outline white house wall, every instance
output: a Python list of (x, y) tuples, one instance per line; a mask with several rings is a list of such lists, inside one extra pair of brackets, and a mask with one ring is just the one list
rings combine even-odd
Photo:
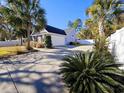
[(61, 46), (65, 45), (65, 36), (63, 35), (55, 34), (51, 34), (52, 45), (55, 46)]
[(76, 37), (77, 31), (76, 31), (73, 29), (68, 29), (65, 31), (67, 35), (65, 40), (66, 44), (69, 44), (71, 42), (76, 42), (77, 38)]
[[(50, 35), (51, 37), (53, 47), (54, 46), (61, 46), (65, 45), (65, 39), (66, 35), (64, 35), (53, 33), (48, 32), (46, 29), (43, 29), (43, 30), (39, 32), (41, 33), (37, 35), (38, 37), (38, 42), (39, 40), (41, 43), (42, 40), (43, 37), (44, 39), (44, 35)], [(42, 37), (41, 39), (41, 36), (39, 35), (42, 35)]]
[(110, 41), (109, 47), (113, 55), (113, 53), (114, 53), (117, 59), (118, 62), (119, 60), (119, 62), (124, 64), (124, 28), (121, 29), (117, 31), (115, 32), (117, 33), (112, 34), (109, 38), (109, 43)]

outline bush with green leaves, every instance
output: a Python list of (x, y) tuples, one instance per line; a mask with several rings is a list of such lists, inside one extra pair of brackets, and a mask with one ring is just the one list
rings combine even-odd
[(47, 35), (49, 36), (45, 36), (44, 45), (46, 48), (52, 48), (52, 43), (51, 36)]
[(72, 55), (65, 57), (65, 62), (62, 63), (60, 71), (63, 77), (63, 79), (65, 83), (69, 88), (70, 89), (70, 93), (124, 93), (124, 84), (123, 79), (124, 81), (124, 76), (123, 71), (118, 68), (119, 67), (122, 65), (118, 64), (114, 63), (116, 62), (111, 62), (115, 60), (108, 57), (103, 57), (105, 58), (100, 57), (101, 53), (98, 54), (97, 52), (79, 52)]
[[(101, 36), (97, 36), (96, 40), (95, 38), (94, 51), (97, 57), (101, 60), (101, 59), (104, 60), (108, 60), (109, 58), (109, 63), (111, 63), (115, 62), (115, 59), (116, 57), (110, 53), (108, 46), (109, 43), (108, 42), (106, 37), (105, 36), (99, 37)], [(111, 61), (110, 62), (110, 60), (111, 60)], [(103, 60), (103, 62), (104, 62), (104, 61)]]
[(95, 42), (94, 47), (95, 51), (100, 52), (104, 52), (108, 51), (108, 45), (107, 38), (104, 36), (100, 37), (102, 36), (98, 36), (95, 38)]

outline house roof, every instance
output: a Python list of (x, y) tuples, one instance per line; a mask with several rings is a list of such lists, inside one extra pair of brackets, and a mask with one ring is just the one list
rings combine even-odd
[(59, 29), (55, 27), (47, 25), (45, 29), (49, 32), (52, 33), (61, 34), (62, 35), (66, 35), (65, 31), (61, 29)]
[[(61, 29), (56, 28), (52, 26), (47, 25), (45, 28), (46, 31), (50, 33), (61, 34), (62, 35), (66, 35), (65, 31)], [(42, 31), (40, 32), (36, 32), (32, 33), (31, 37), (32, 36), (35, 36), (42, 35)]]

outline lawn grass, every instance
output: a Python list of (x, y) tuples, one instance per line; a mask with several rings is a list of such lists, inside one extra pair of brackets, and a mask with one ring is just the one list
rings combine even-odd
[(9, 56), (10, 55), (14, 55), (20, 53), (26, 52), (27, 51), (25, 47), (26, 46), (12, 46), (10, 47), (0, 47), (0, 57)]

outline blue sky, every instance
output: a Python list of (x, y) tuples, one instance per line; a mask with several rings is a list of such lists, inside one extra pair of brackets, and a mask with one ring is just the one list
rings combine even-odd
[(69, 20), (73, 21), (78, 18), (82, 18), (80, 19), (85, 20), (87, 18), (85, 14), (86, 9), (90, 6), (92, 5), (93, 0), (41, 0), (41, 5), (40, 3), (41, 7), (43, 7), (46, 11), (46, 16), (48, 24), (59, 28), (63, 29), (67, 28), (67, 24)]

